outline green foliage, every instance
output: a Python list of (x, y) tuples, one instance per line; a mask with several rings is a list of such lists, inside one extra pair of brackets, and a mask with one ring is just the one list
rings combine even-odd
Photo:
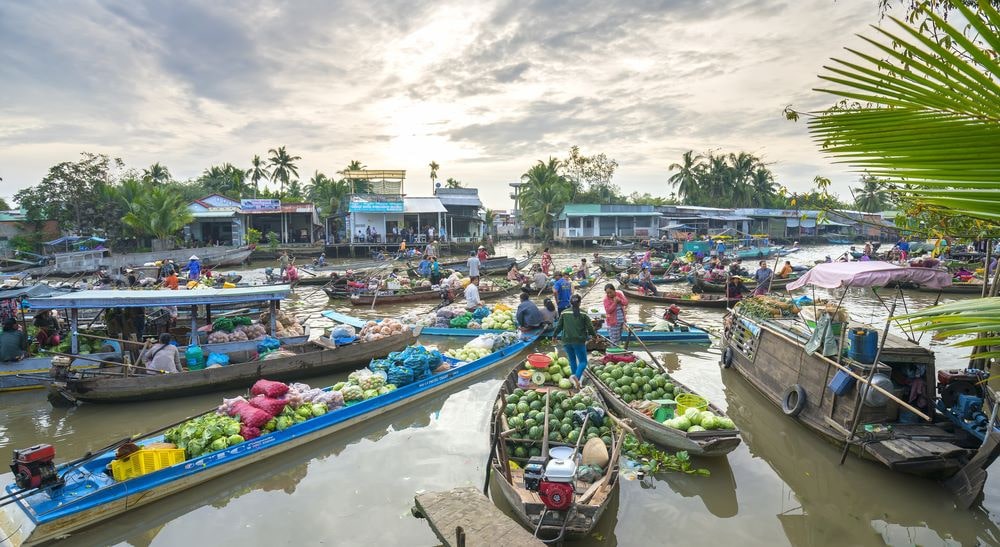
[(682, 156), (681, 162), (670, 164), (669, 171), (674, 172), (667, 181), (676, 189), (676, 195), (686, 204), (719, 207), (769, 207), (783, 205), (776, 188), (772, 174), (760, 158), (745, 152), (716, 155), (710, 153), (706, 156), (698, 155), (691, 151), (686, 151)]
[(34, 252), (41, 248), (42, 239), (43, 234), (37, 230), (30, 232), (19, 234), (12, 237), (9, 242), (10, 248), (17, 251)]
[(259, 243), (261, 239), (262, 233), (260, 230), (253, 228), (247, 228), (245, 235), (245, 243), (248, 245), (254, 245)]
[(11, 206), (2, 198), (0, 198), (0, 211), (3, 211), (12, 210)]
[(192, 214), (187, 207), (187, 201), (178, 193), (169, 187), (149, 185), (142, 193), (129, 204), (128, 212), (121, 218), (121, 222), (131, 228), (139, 235), (164, 240), (174, 236), (193, 220)]
[(261, 159), (259, 155), (255, 155), (251, 161), (251, 167), (247, 172), (247, 176), (253, 186), (254, 192), (254, 196), (255, 198), (260, 190), (259, 185), (261, 180), (266, 180), (270, 178), (271, 174), (264, 160)]
[(432, 184), (432, 186), (436, 187), (435, 184), (438, 177), (438, 171), (440, 168), (439, 164), (436, 161), (432, 160), (429, 165), (430, 171), (430, 177)]
[(653, 196), (648, 192), (640, 194), (639, 192), (634, 192), (628, 196), (628, 203), (639, 205), (651, 205), (656, 206), (675, 205), (679, 203), (675, 198), (673, 193), (670, 197), (665, 198), (657, 196)]
[(158, 162), (153, 164), (148, 168), (143, 170), (142, 177), (143, 182), (155, 184), (164, 184), (172, 180), (172, 177), (168, 169)]
[(891, 186), (887, 183), (866, 173), (861, 175), (860, 180), (861, 186), (850, 189), (854, 199), (854, 204), (857, 210), (870, 213), (874, 213), (884, 211), (893, 207), (896, 205), (896, 201), (891, 192)]
[(578, 146), (572, 146), (566, 159), (561, 161), (561, 172), (572, 185), (572, 203), (624, 203), (625, 199), (618, 186), (612, 183), (613, 176), (618, 166), (618, 162), (602, 153), (590, 156), (582, 155)]
[(282, 197), (289, 200), (300, 201), (303, 199), (303, 193), (301, 185), (298, 179), (290, 181), (287, 188)]
[(456, 179), (449, 177), (445, 183), (445, 188), (462, 188), (464, 187), (462, 182)]
[[(349, 187), (349, 193), (361, 194), (370, 193), (371, 189), (370, 183), (365, 180), (349, 178), (344, 177), (343, 181), (347, 183)], [(343, 176), (348, 172), (364, 170), (368, 167), (358, 160), (352, 160), (344, 170), (337, 172)], [(435, 180), (437, 176), (436, 172), (437, 168), (435, 162), (432, 162), (432, 180)]]
[(247, 177), (247, 172), (234, 166), (228, 162), (220, 166), (213, 166), (205, 170), (195, 183), (204, 189), (204, 194), (217, 193), (235, 199), (252, 194), (252, 189), (245, 181)]
[(270, 149), (268, 152), (269, 156), (268, 161), (271, 168), (271, 180), (279, 183), (279, 193), (284, 195), (284, 187), (289, 183), (292, 176), (298, 178), (298, 172), (295, 162), (302, 159), (300, 156), (291, 156), (286, 150), (284, 145), (276, 149)]
[(634, 461), (641, 462), (649, 466), (648, 472), (653, 473), (660, 471), (672, 471), (701, 476), (710, 476), (710, 470), (703, 468), (693, 468), (689, 454), (685, 451), (680, 451), (673, 455), (660, 450), (650, 443), (640, 441), (631, 434), (627, 434), (623, 442), (622, 454)]
[(273, 252), (277, 251), (280, 241), (279, 235), (275, 231), (270, 231), (266, 234), (266, 238), (268, 249)]
[(560, 172), (561, 163), (558, 159), (550, 157), (547, 163), (540, 160), (522, 175), (521, 179), (526, 185), (522, 187), (520, 200), (524, 221), (529, 226), (537, 229), (543, 241), (551, 240), (553, 233), (553, 222), (565, 204), (570, 201), (573, 189), (572, 185)]
[(350, 183), (345, 179), (335, 181), (317, 170), (305, 187), (305, 197), (310, 201), (315, 203), (321, 217), (325, 217), (335, 214), (339, 211), (341, 201), (350, 191)]

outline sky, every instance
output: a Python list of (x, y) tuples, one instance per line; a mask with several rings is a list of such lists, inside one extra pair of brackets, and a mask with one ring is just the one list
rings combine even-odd
[(437, 2), (418, 0), (379, 2), (317, 0), (244, 2), (57, 0), (0, 4), (0, 198), (39, 182), (50, 166), (88, 152), (109, 154), (138, 169), (160, 161), (180, 181), (198, 176), (207, 167), (228, 162), (246, 168), (253, 156), (282, 145), (299, 157), (299, 175), (305, 181), (317, 170), (331, 175), (356, 159), (371, 169), (405, 169), (407, 195), (431, 195), (428, 163), (437, 161), (440, 181), (452, 177), (478, 189), (487, 207), (512, 208), (508, 186), (538, 160), (565, 156), (574, 144), (585, 154), (604, 153), (620, 162), (614, 181), (624, 190), (669, 196), (668, 169), (687, 150), (721, 153), (748, 151), (768, 161), (778, 183), (792, 190), (808, 190), (816, 174), (831, 178), (833, 191), (846, 198), (858, 176), (820, 154), (803, 121), (789, 123), (781, 113), (786, 105), (810, 111), (833, 104), (833, 97), (814, 91), (822, 66), (880, 23), (876, 0), (485, 1)]

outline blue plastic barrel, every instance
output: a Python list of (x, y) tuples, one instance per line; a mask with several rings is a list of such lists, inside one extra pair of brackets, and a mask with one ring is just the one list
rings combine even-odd
[(859, 329), (850, 330), (850, 344), (849, 357), (860, 363), (867, 364), (871, 364), (875, 361), (878, 345), (878, 332), (872, 329)]

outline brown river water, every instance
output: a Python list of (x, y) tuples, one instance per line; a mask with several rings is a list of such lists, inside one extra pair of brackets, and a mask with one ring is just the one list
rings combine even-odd
[[(712, 470), (710, 478), (669, 473), (622, 481), (618, 498), (586, 545), (832, 545), (1000, 545), (1000, 470), (988, 479), (984, 501), (972, 510), (955, 510), (948, 493), (934, 482), (914, 479), (853, 458), (839, 467), (840, 452), (785, 416), (737, 375), (718, 366), (720, 352), (716, 345), (656, 345), (653, 352), (677, 354), (678, 364), (673, 375), (725, 409), (741, 429), (744, 443), (726, 458), (697, 460), (697, 465)], [(107, 522), (62, 542), (69, 545), (197, 545), (208, 539), (218, 545), (438, 545), (426, 522), (409, 515), (415, 492), (482, 485), (488, 446), (489, 411), (505, 371), (497, 371), (492, 377), (402, 409), (264, 461)], [(43, 442), (55, 444), (60, 461), (218, 405), (225, 393), (149, 403), (52, 409), (41, 390), (0, 395), (0, 448), (7, 450)], [(364, 317), (395, 316), (414, 309), (430, 310), (435, 303), (371, 310), (329, 300), (315, 287), (302, 287), (283, 308), (305, 317), (315, 329), (330, 326), (318, 313), (329, 308)], [(844, 302), (858, 320), (878, 322), (886, 316), (867, 292), (851, 290)], [(931, 341), (928, 334), (921, 339), (938, 351), (938, 367), (964, 367), (966, 351)], [(718, 332), (721, 327), (722, 311), (686, 308), (681, 318)], [(795, 265), (843, 252), (844, 246), (808, 248), (789, 257)], [(650, 321), (663, 311), (656, 305), (634, 301), (628, 319)], [(556, 250), (556, 266), (573, 264), (587, 251)], [(909, 309), (932, 305), (935, 294), (907, 293)], [(426, 337), (421, 342), (445, 348), (463, 344), (465, 340)], [(307, 379), (312, 386), (330, 385), (342, 378), (333, 376)], [(586, 296), (584, 305), (599, 302), (599, 289)], [(502, 254), (522, 254), (523, 248), (501, 247)], [(248, 276), (262, 276), (260, 263)]]

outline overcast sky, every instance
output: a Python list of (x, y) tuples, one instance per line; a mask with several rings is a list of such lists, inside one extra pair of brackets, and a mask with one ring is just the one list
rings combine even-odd
[(686, 150), (751, 151), (771, 163), (779, 184), (801, 191), (818, 173), (832, 178), (836, 192), (846, 196), (856, 177), (819, 154), (802, 124), (784, 121), (781, 110), (788, 104), (810, 110), (832, 103), (831, 98), (812, 91), (822, 65), (879, 20), (876, 0), (700, 0), (642, 1), (340, 2), (323, 0), (286, 2), (74, 1), (0, 2), (0, 196), (9, 197), (21, 188), (38, 183), (53, 163), (76, 159), (81, 151), (106, 152), (139, 169), (159, 160), (180, 180), (196, 176), (209, 165), (229, 162), (245, 168), (252, 156), (282, 144), (298, 156), (303, 181), (317, 169), (331, 175), (355, 158), (373, 169), (407, 169), (407, 194), (429, 195), (429, 161), (439, 162), (441, 181), (451, 176), (479, 189), (488, 207), (509, 208), (508, 186), (540, 158), (565, 157), (570, 146), (579, 144), (584, 154), (603, 152), (621, 163), (614, 181), (625, 190), (667, 195), (668, 166)]

